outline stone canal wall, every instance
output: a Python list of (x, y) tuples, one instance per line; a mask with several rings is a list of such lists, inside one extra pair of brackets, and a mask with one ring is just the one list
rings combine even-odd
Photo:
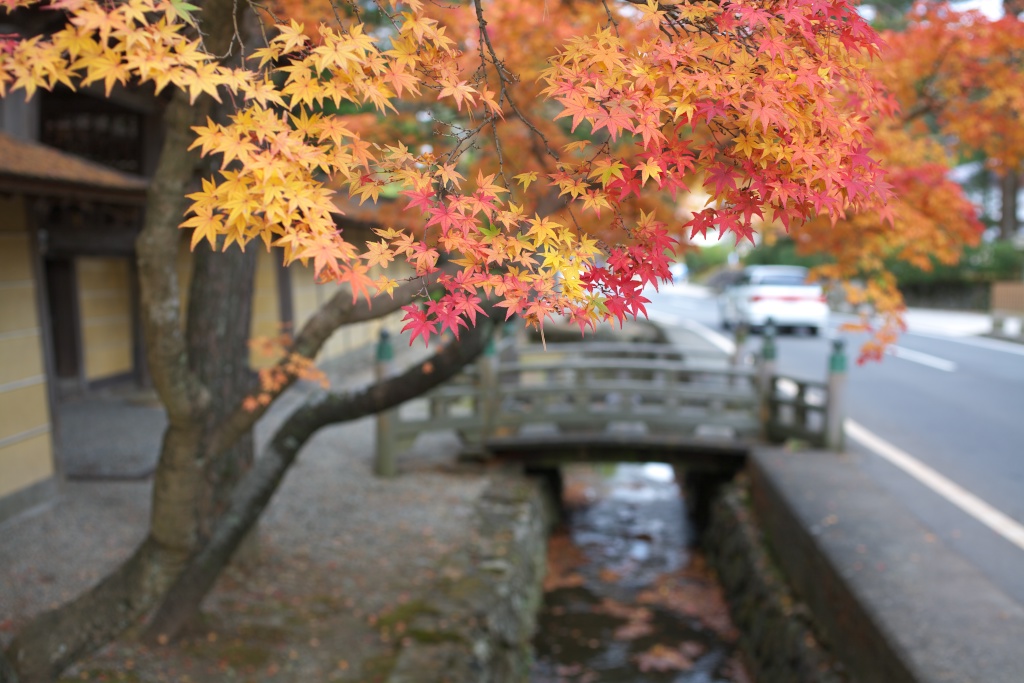
[(703, 544), (727, 596), (732, 617), (741, 632), (741, 646), (755, 679), (760, 683), (842, 683), (846, 680), (840, 667), (821, 644), (815, 631), (808, 608), (796, 599), (769, 553), (761, 530), (754, 521), (750, 508), (748, 479), (743, 477), (721, 488), (712, 509), (710, 523), (703, 538)]
[[(795, 615), (812, 614), (816, 632), (827, 642), (829, 651), (843, 664), (851, 682), (870, 683), (1020, 683), (1024, 680), (1024, 609), (954, 548), (940, 541), (903, 503), (866, 472), (862, 454), (764, 447), (755, 449), (748, 460), (749, 505), (724, 504), (725, 517), (755, 519), (771, 556), (795, 593), (810, 609), (789, 607)], [(749, 628), (751, 639), (776, 630), (756, 623)], [(723, 579), (738, 561), (721, 552)]]
[(471, 537), (449, 556), (440, 571), (441, 578), (431, 596), (406, 606), (401, 613), (389, 617), (403, 622), (406, 636), (387, 682), (392, 683), (520, 683), (527, 679), (531, 658), (530, 644), (542, 598), (548, 527), (552, 520), (552, 503), (544, 480), (501, 472), (495, 474), (485, 494), (478, 499), (474, 513), (477, 523)]

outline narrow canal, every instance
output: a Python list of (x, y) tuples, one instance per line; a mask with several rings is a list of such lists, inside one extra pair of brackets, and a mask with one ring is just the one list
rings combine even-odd
[(686, 522), (682, 498), (670, 466), (658, 464), (622, 464), (611, 466), (578, 466), (564, 469), (564, 499), (567, 509), (567, 523), (551, 537), (545, 602), (535, 643), (536, 659), (531, 682), (535, 683), (751, 683), (738, 654), (736, 630), (730, 622), (722, 594), (698, 551), (690, 547), (693, 535)]

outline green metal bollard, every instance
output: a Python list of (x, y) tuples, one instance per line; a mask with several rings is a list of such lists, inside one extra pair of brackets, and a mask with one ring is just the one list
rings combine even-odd
[(770, 318), (763, 327), (763, 336), (762, 351), (761, 349), (762, 360), (774, 362), (777, 357), (776, 336), (777, 332), (774, 322)]
[(749, 328), (745, 323), (740, 323), (735, 326), (734, 335), (734, 350), (730, 362), (733, 367), (739, 367), (743, 358), (743, 348), (749, 336)]
[[(374, 471), (378, 477), (390, 478), (396, 476), (395, 447), (392, 430), (392, 422), (394, 418), (394, 409), (377, 412), (376, 421), (376, 453)], [(376, 353), (375, 374), (376, 381), (380, 382), (390, 377), (393, 372), (394, 349), (388, 331), (381, 329)]]
[(388, 364), (392, 362), (394, 358), (394, 349), (390, 337), (390, 333), (385, 329), (380, 329), (379, 338), (376, 353), (376, 361), (378, 366), (383, 363)]
[(835, 339), (832, 343), (832, 352), (829, 358), (828, 391), (826, 418), (826, 447), (842, 454), (845, 448), (844, 430), (843, 425), (845, 414), (845, 387), (848, 362), (845, 350), (845, 342), (841, 339)]

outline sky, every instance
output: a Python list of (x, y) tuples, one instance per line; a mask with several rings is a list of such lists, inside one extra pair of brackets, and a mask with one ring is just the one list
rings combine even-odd
[[(973, 9), (977, 9), (991, 19), (1000, 19), (1003, 15), (1002, 0), (951, 0), (955, 8), (964, 11)], [(870, 0), (863, 0), (861, 4), (858, 6), (858, 10), (865, 19), (872, 21), (875, 15), (875, 11)]]
[(968, 10), (966, 9), (979, 9), (987, 16), (993, 19), (997, 19), (1003, 16), (1002, 4), (1001, 0), (969, 0), (966, 2), (956, 2), (955, 5), (958, 9)]

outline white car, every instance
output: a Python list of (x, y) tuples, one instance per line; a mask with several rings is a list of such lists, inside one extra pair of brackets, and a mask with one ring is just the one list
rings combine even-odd
[(765, 265), (746, 267), (738, 279), (721, 293), (718, 300), (722, 323), (727, 329), (743, 324), (752, 329), (760, 329), (770, 322), (778, 328), (799, 328), (808, 330), (813, 336), (828, 325), (829, 309), (821, 286), (807, 282), (807, 268), (795, 266), (777, 266)]

